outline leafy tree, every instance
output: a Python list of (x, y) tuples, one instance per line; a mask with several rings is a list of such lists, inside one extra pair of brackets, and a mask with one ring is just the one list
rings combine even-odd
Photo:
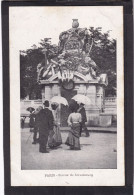
[(110, 40), (109, 37), (109, 31), (105, 33), (102, 33), (100, 27), (95, 29), (92, 27), (90, 27), (89, 30), (91, 32), (91, 36), (93, 41), (93, 45), (90, 53), (91, 57), (96, 63), (99, 68), (98, 69), (98, 74), (102, 73), (106, 73), (108, 76), (108, 85), (106, 89), (106, 95), (116, 95), (116, 40), (114, 39)]
[(41, 41), (40, 43), (41, 47), (37, 47), (36, 45), (33, 45), (32, 48), (25, 51), (20, 51), (20, 89), (21, 89), (20, 93), (21, 99), (23, 99), (28, 95), (30, 99), (40, 99), (41, 97), (41, 84), (40, 86), (37, 82), (37, 65), (40, 63), (42, 63), (42, 65), (47, 66), (47, 63), (46, 58), (49, 62), (50, 59), (55, 57), (57, 53), (58, 46), (54, 45), (51, 44), (50, 38), (46, 38), (42, 40)]
[[(30, 99), (33, 98), (33, 99), (40, 98), (40, 85), (38, 85), (37, 80), (37, 74), (36, 70), (37, 68), (37, 64), (41, 62), (43, 60), (44, 56), (39, 48), (32, 48), (34, 49), (30, 49), (25, 52), (23, 50), (23, 54), (26, 54), (24, 55), (23, 56), (21, 52), (20, 59), (20, 78), (21, 94), (21, 98), (23, 98), (27, 95), (29, 95)], [(32, 97), (35, 93), (36, 95), (36, 97)]]

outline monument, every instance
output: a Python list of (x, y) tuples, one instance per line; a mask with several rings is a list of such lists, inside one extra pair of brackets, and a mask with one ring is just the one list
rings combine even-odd
[[(59, 36), (58, 55), (53, 59), (48, 62), (45, 57), (45, 66), (41, 63), (37, 65), (38, 81), (42, 87), (42, 102), (46, 99), (49, 100), (54, 96), (62, 96), (66, 98), (70, 102), (72, 97), (77, 94), (82, 94), (88, 96), (91, 100), (91, 105), (85, 105), (87, 116), (88, 121), (87, 126), (99, 126), (100, 113), (104, 111), (104, 107), (105, 88), (108, 84), (107, 74), (103, 74), (97, 75), (97, 71), (98, 67), (95, 62), (91, 59), (90, 54), (93, 44), (93, 39), (90, 35), (87, 28), (79, 28), (79, 23), (77, 19), (73, 19), (72, 28), (66, 31), (62, 32)], [(61, 126), (65, 126), (67, 125), (66, 121), (68, 116), (68, 109), (61, 105), (61, 116), (60, 120), (61, 122)]]

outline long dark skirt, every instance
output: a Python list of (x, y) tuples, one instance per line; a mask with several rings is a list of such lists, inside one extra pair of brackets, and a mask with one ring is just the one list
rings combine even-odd
[(62, 143), (62, 139), (60, 131), (59, 126), (55, 125), (53, 129), (53, 134), (52, 132), (49, 136), (48, 142), (48, 146), (51, 148), (54, 148), (60, 146)]
[(71, 128), (71, 130), (68, 135), (67, 139), (65, 143), (66, 145), (70, 146), (70, 149), (79, 150), (80, 150), (80, 139), (79, 141), (80, 133), (80, 124), (76, 123), (77, 124), (74, 123)]
[(34, 124), (35, 120), (34, 122), (34, 116), (32, 114), (30, 115), (29, 126), (30, 128), (34, 128)]

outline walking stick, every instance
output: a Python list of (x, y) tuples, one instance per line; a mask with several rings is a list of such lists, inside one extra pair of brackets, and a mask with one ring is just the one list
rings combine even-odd
[(27, 143), (32, 134), (32, 131), (31, 133), (26, 141), (26, 143)]

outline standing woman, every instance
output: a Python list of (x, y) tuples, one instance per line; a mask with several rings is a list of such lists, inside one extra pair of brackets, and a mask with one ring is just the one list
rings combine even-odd
[(75, 106), (71, 108), (72, 113), (69, 115), (68, 120), (68, 124), (71, 128), (71, 130), (69, 132), (67, 139), (65, 143), (66, 145), (70, 146), (70, 149), (73, 150), (80, 150), (80, 139), (79, 141), (80, 135), (80, 125), (82, 118), (81, 120), (81, 115), (82, 114), (78, 113), (77, 112), (78, 107), (76, 106)]
[(35, 121), (34, 114), (34, 109), (30, 108), (29, 110), (30, 114), (29, 119), (30, 117), (29, 122), (30, 132), (33, 132), (34, 130), (34, 125)]
[(59, 104), (54, 102), (54, 103), (51, 104), (52, 111), (54, 119), (53, 127), (53, 131), (51, 131), (49, 137), (48, 146), (52, 149), (53, 149), (61, 145), (62, 143), (62, 139), (60, 131), (60, 121), (59, 123), (60, 118), (59, 113), (60, 115), (59, 110)]

